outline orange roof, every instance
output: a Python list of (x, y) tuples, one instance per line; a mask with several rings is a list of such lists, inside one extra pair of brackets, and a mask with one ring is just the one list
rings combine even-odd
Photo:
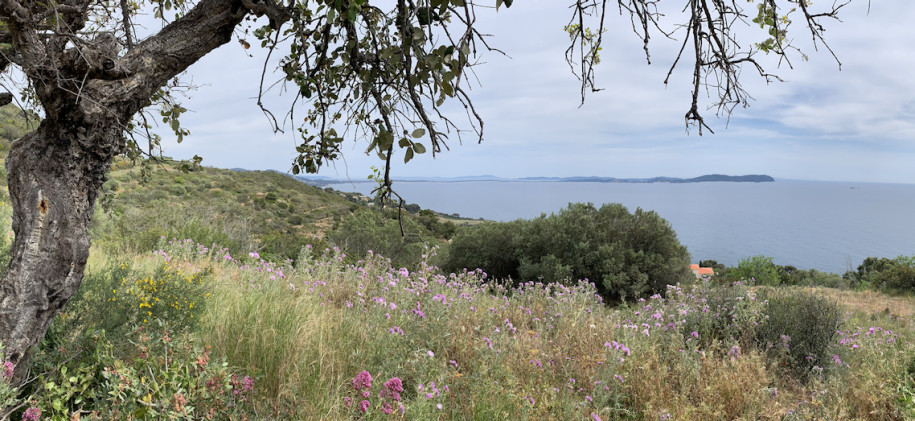
[(699, 268), (698, 270), (698, 274), (701, 275), (714, 275), (714, 273), (713, 268)]
[(696, 270), (700, 269), (700, 266), (697, 264), (691, 264), (690, 267), (691, 270)]

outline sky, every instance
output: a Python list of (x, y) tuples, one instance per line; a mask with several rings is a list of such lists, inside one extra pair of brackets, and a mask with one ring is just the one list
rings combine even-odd
[[(481, 32), (492, 34), (491, 43), (508, 54), (485, 54), (470, 93), (485, 123), (485, 137), (481, 145), (468, 136), (461, 145), (453, 138), (449, 150), (433, 158), (428, 152), (404, 166), (399, 158), (393, 175), (439, 177), (490, 175), (505, 177), (552, 176), (598, 176), (628, 178), (661, 176), (692, 177), (707, 174), (767, 174), (779, 179), (915, 183), (915, 78), (911, 77), (915, 62), (911, 40), (915, 38), (915, 2), (872, 3), (856, 0), (842, 10), (842, 22), (827, 21), (825, 37), (841, 62), (841, 69), (825, 48), (815, 52), (808, 33), (796, 21), (792, 38), (810, 58), (807, 62), (794, 55), (791, 68), (763, 58), (785, 82), (768, 84), (747, 69), (741, 77), (753, 100), (748, 108), (737, 108), (730, 116), (714, 117), (714, 109), (703, 113), (715, 134), (686, 129), (683, 117), (690, 105), (690, 65), (678, 69), (668, 87), (662, 83), (682, 41), (651, 38), (652, 64), (647, 65), (640, 41), (632, 32), (628, 18), (611, 13), (597, 77), (598, 93), (589, 94), (583, 106), (580, 100), (580, 86), (563, 57), (569, 38), (562, 29), (572, 15), (565, 0), (526, 0), (516, 2), (511, 9), (480, 11)], [(234, 41), (208, 55), (190, 69), (185, 79), (198, 86), (182, 105), (191, 110), (180, 121), (192, 133), (179, 145), (162, 129), (164, 154), (178, 159), (201, 155), (205, 166), (289, 172), (298, 142), (293, 129), (276, 135), (255, 102), (265, 54), (256, 47), (245, 51)], [(337, 178), (364, 179), (372, 166), (383, 166), (382, 160), (364, 154), (367, 142), (347, 142), (342, 160), (321, 170), (320, 175)], [(294, 96), (269, 93), (266, 102), (277, 111), (287, 107)], [(747, 27), (745, 43), (766, 38), (761, 29)], [(661, 22), (674, 25), (674, 15)]]

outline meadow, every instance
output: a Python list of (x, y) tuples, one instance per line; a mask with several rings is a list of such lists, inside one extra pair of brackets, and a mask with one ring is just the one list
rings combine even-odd
[[(708, 420), (712, 419), (781, 420), (899, 420), (915, 418), (915, 300), (910, 296), (799, 287), (758, 287), (739, 282), (722, 286), (711, 280), (668, 287), (667, 293), (608, 307), (591, 284), (526, 282), (515, 286), (491, 281), (481, 269), (446, 275), (427, 263), (436, 250), (426, 250), (421, 263), (412, 269), (392, 267), (390, 261), (371, 252), (357, 261), (338, 249), (302, 248), (295, 261), (269, 262), (256, 253), (233, 255), (217, 245), (162, 239), (154, 252), (129, 254), (94, 249), (82, 289), (56, 321), (34, 358), (32, 380), (20, 392), (13, 419), (29, 419), (39, 408), (42, 419), (403, 419)], [(15, 393), (7, 390), (2, 398), (16, 400)]]

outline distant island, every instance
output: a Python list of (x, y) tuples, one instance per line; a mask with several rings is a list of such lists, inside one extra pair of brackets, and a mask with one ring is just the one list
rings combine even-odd
[[(589, 182), (612, 183), (689, 183), (712, 182), (775, 182), (774, 178), (768, 175), (744, 175), (736, 176), (717, 174), (711, 174), (690, 178), (663, 177), (641, 178), (623, 178), (588, 176), (566, 177), (539, 177), (505, 178), (490, 175), (453, 177), (401, 177), (394, 180), (401, 182), (475, 182), (479, 181), (502, 182)], [(298, 180), (314, 186), (325, 186), (330, 184), (353, 183), (368, 183), (374, 181), (368, 180), (348, 180), (322, 176), (294, 176)]]

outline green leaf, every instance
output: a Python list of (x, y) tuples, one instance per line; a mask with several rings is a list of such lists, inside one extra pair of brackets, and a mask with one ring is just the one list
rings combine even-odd
[(425, 153), (426, 151), (425, 147), (421, 144), (420, 143), (416, 143), (413, 145), (413, 149), (416, 153), (421, 154)]
[(393, 144), (393, 134), (387, 131), (383, 131), (378, 134), (377, 138), (377, 142), (381, 150), (388, 150)]
[(414, 154), (413, 149), (406, 149), (406, 151), (404, 159), (404, 163), (407, 163), (413, 158)]
[(420, 128), (416, 129), (412, 132), (412, 137), (416, 138), (420, 138), (424, 136), (426, 132), (424, 129)]
[(404, 148), (410, 146), (410, 141), (406, 138), (404, 137), (400, 139), (398, 144), (400, 148)]

